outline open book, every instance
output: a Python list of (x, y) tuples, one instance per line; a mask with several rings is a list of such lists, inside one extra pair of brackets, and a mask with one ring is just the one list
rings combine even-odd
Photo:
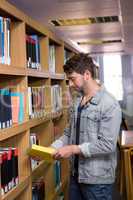
[(38, 145), (33, 144), (31, 148), (29, 149), (28, 150), (28, 154), (33, 157), (38, 157), (40, 159), (45, 160), (49, 162), (50, 162), (54, 161), (53, 157), (53, 153), (54, 154), (56, 150), (54, 148), (50, 147), (46, 147)]

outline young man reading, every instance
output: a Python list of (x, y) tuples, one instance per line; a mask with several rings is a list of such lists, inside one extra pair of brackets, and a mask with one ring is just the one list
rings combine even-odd
[(81, 93), (81, 98), (78, 97), (75, 102), (71, 109), (70, 114), (70, 120), (68, 127), (64, 131), (64, 135), (54, 142), (52, 145), (56, 150), (54, 157), (56, 159), (66, 158), (70, 158), (71, 162), (70, 192), (69, 196), (69, 200), (112, 200), (112, 186), (115, 180), (116, 156), (116, 147), (119, 131), (121, 120), (121, 110), (119, 104), (111, 94), (107, 92), (105, 88), (101, 85), (96, 82), (95, 77), (95, 65), (91, 57), (86, 54), (81, 53), (74, 56), (68, 60), (64, 66), (64, 70), (69, 80), (69, 86), (73, 88)]

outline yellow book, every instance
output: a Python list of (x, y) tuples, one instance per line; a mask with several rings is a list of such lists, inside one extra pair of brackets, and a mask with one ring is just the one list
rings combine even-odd
[(53, 157), (53, 153), (54, 154), (56, 150), (54, 148), (50, 147), (46, 147), (38, 145), (33, 144), (31, 148), (31, 149), (28, 150), (28, 154), (31, 156), (35, 157), (39, 157), (40, 159), (45, 160), (49, 162), (50, 162), (54, 161)]

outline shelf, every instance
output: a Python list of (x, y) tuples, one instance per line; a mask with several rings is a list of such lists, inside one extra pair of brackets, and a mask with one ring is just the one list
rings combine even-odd
[(67, 180), (66, 180), (62, 183), (61, 184), (58, 188), (53, 191), (55, 192), (51, 192), (51, 193), (48, 198), (48, 200), (55, 200), (57, 197), (62, 191), (66, 185), (67, 184)]
[(65, 76), (65, 74), (61, 74), (57, 73), (59, 74), (55, 73), (57, 74), (50, 74), (50, 78), (53, 79), (60, 80), (64, 80)]
[(27, 130), (28, 130), (29, 126), (28, 127), (28, 122), (24, 122), (24, 123), (18, 125), (18, 124), (11, 126), (13, 127), (2, 129), (0, 131), (0, 141), (3, 141), (9, 138), (19, 134)]
[(29, 128), (31, 128), (35, 126), (39, 125), (50, 120), (51, 118), (51, 113), (49, 113), (44, 116), (39, 118), (31, 119), (29, 120), (28, 125), (29, 123)]
[(49, 73), (41, 71), (42, 70), (31, 69), (27, 69), (27, 76), (34, 77), (47, 78), (49, 78)]
[(44, 172), (44, 170), (45, 172), (47, 168), (48, 168), (50, 164), (45, 161), (40, 161), (39, 165), (34, 169), (33, 170), (31, 174), (33, 183), (35, 179), (36, 181), (36, 177), (37, 179), (40, 175), (41, 177)]
[(24, 179), (19, 183), (19, 184), (6, 194), (0, 199), (5, 200), (14, 200), (23, 190), (24, 192), (24, 188), (25, 190), (29, 184), (29, 177)]
[(25, 76), (26, 74), (26, 69), (21, 67), (16, 67), (9, 65), (4, 64), (0, 64), (0, 74), (5, 75), (10, 75), (21, 76)]
[(50, 114), (52, 113), (49, 113), (47, 114), (43, 117), (38, 118), (34, 119), (31, 119), (28, 121), (21, 124), (17, 124), (12, 126), (13, 127), (2, 129), (0, 131), (0, 142), (5, 140), (9, 138), (19, 134), (35, 126), (37, 126), (48, 121), (52, 118), (53, 119), (55, 119), (61, 116), (62, 115), (62, 111), (59, 112), (55, 113)]

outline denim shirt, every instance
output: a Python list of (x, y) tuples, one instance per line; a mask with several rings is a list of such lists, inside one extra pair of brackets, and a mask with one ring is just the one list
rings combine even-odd
[[(80, 122), (80, 130), (79, 147), (82, 153), (79, 157), (79, 170), (78, 168), (79, 174), (78, 180), (80, 183), (95, 184), (110, 184), (114, 182), (115, 178), (115, 170), (117, 162), (116, 152), (117, 140), (119, 132), (121, 120), (121, 110), (119, 104), (111, 94), (107, 92), (103, 85), (101, 88), (91, 100), (88, 104), (85, 105), (83, 110), (82, 110)], [(76, 127), (77, 113), (77, 109), (80, 102), (82, 98), (78, 98), (75, 102), (70, 111), (70, 122), (64, 131), (64, 135), (62, 136), (51, 145), (57, 149), (63, 146), (68, 145), (75, 144)], [(73, 158), (71, 158), (71, 173), (73, 173)]]

